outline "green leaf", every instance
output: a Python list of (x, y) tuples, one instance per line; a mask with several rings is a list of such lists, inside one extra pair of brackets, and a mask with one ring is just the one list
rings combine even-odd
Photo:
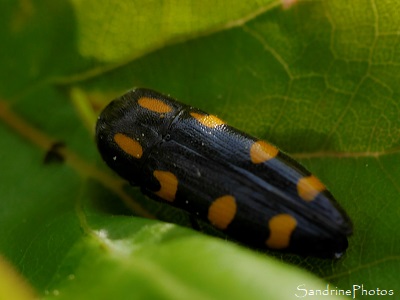
[[(296, 299), (306, 289), (325, 289), (328, 282), (330, 288), (348, 290), (362, 286), (372, 298), (383, 290), (398, 293), (400, 286), (397, 279), (400, 255), (399, 225), (400, 205), (397, 200), (400, 190), (399, 152), (400, 148), (399, 21), (399, 4), (394, 1), (336, 0), (294, 2), (285, 10), (278, 1), (185, 1), (81, 1), (8, 1), (3, 4), (0, 21), (0, 56), (4, 58), (0, 68), (0, 188), (1, 192), (0, 217), (0, 252), (43, 298), (82, 299), (167, 298)], [(105, 104), (134, 86), (148, 87), (169, 94), (182, 101), (219, 116), (230, 124), (251, 134), (270, 141), (299, 160), (326, 184), (353, 220), (354, 230), (346, 255), (338, 261), (323, 260), (271, 253), (262, 253), (182, 227), (190, 227), (188, 216), (178, 210), (145, 198), (139, 190), (126, 185), (103, 164), (94, 144), (93, 130), (96, 117)], [(8, 267), (0, 266), (0, 275), (13, 273)], [(26, 293), (31, 296), (30, 287), (22, 286)]]

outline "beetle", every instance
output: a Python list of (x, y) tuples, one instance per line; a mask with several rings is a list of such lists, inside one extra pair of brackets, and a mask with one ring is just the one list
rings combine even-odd
[(284, 251), (302, 255), (329, 258), (340, 257), (348, 247), (347, 237), (352, 234), (352, 224), (350, 219), (321, 181), (297, 162), (268, 142), (254, 137), (230, 126), (217, 117), (194, 107), (182, 103), (170, 97), (149, 89), (139, 88), (130, 91), (110, 103), (99, 116), (96, 127), (96, 141), (100, 154), (109, 167), (134, 186), (139, 186), (144, 194), (154, 199), (168, 203), (180, 208), (197, 217), (207, 221), (216, 228), (239, 242), (253, 247)]

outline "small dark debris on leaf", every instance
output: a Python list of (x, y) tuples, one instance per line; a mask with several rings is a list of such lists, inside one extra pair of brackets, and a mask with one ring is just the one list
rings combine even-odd
[(62, 150), (66, 146), (64, 142), (58, 141), (54, 143), (53, 143), (50, 148), (46, 153), (43, 163), (46, 164), (59, 163), (63, 163), (65, 159), (63, 155), (60, 150)]

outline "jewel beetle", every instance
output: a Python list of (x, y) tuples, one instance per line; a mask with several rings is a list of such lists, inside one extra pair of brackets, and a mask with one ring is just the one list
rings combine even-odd
[(339, 257), (348, 247), (347, 237), (352, 234), (352, 225), (349, 218), (320, 180), (291, 158), (269, 142), (254, 137), (230, 126), (217, 117), (194, 107), (179, 102), (170, 97), (149, 89), (139, 88), (129, 92), (111, 102), (100, 114), (96, 127), (96, 140), (99, 151), (104, 161), (117, 173), (131, 184), (140, 187), (143, 193), (151, 198), (171, 204), (182, 209), (195, 216), (207, 221), (213, 226), (239, 242), (254, 247), (285, 251), (298, 254), (329, 258)]

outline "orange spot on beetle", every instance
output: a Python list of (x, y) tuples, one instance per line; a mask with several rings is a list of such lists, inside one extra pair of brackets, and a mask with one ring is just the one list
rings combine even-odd
[(230, 195), (226, 195), (216, 199), (210, 206), (208, 212), (208, 218), (212, 225), (219, 229), (226, 229), (228, 225), (232, 222), (236, 214), (237, 209), (237, 205), (234, 197)]
[(137, 159), (141, 158), (141, 157), (143, 153), (143, 149), (139, 142), (121, 133), (116, 133), (114, 136), (114, 140), (121, 149), (126, 153)]
[(318, 194), (326, 189), (325, 185), (317, 178), (315, 176), (311, 175), (311, 176), (301, 178), (298, 182), (297, 185), (297, 190), (299, 195), (303, 200), (307, 201), (311, 201), (315, 199), (315, 198)]
[(270, 237), (266, 240), (266, 244), (269, 248), (276, 249), (283, 249), (288, 247), (290, 242), (290, 238), (297, 225), (297, 222), (295, 218), (288, 214), (280, 214), (271, 218), (269, 221)]
[(250, 155), (251, 161), (255, 164), (261, 163), (271, 159), (277, 156), (279, 152), (279, 149), (272, 145), (264, 141), (258, 141), (253, 143), (250, 149)]
[(156, 195), (167, 201), (172, 202), (175, 200), (178, 184), (178, 180), (176, 176), (172, 173), (167, 171), (163, 171), (155, 170), (153, 173), (154, 177), (157, 179), (160, 184), (161, 187), (159, 191), (155, 192)]
[(161, 100), (152, 98), (144, 97), (143, 97), (138, 100), (138, 104), (142, 107), (152, 111), (158, 113), (162, 114), (171, 112), (173, 109), (172, 107)]
[(199, 122), (205, 126), (210, 128), (214, 128), (220, 125), (222, 125), (226, 123), (214, 115), (208, 115), (192, 112), (189, 114)]

